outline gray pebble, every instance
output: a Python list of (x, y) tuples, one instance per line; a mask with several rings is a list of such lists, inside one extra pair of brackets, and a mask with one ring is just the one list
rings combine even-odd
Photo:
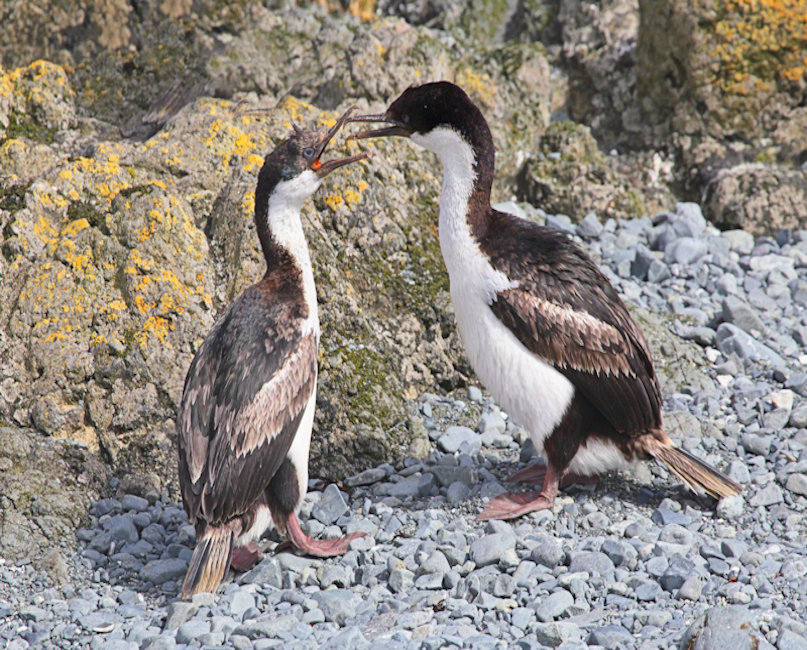
[(552, 647), (557, 647), (564, 643), (576, 643), (582, 641), (583, 636), (579, 626), (577, 624), (569, 622), (548, 622), (544, 623), (537, 623), (533, 629), (536, 639), (540, 644)]
[(167, 558), (150, 561), (139, 572), (141, 579), (156, 585), (160, 585), (168, 581), (176, 580), (184, 576), (187, 569), (187, 562), (179, 558)]
[(502, 533), (495, 533), (483, 536), (472, 543), (470, 547), (470, 558), (477, 566), (481, 567), (497, 563), (507, 551), (513, 548), (515, 544), (515, 538), (512, 534)]
[(577, 552), (572, 556), (569, 568), (570, 573), (586, 572), (590, 575), (599, 575), (611, 579), (613, 578), (615, 566), (611, 559), (604, 553), (595, 551), (589, 552)]
[(460, 426), (451, 426), (441, 435), (437, 442), (441, 450), (447, 453), (453, 453), (459, 451), (463, 445), (470, 449), (476, 451), (481, 448), (481, 441), (477, 433), (468, 427)]
[(537, 605), (535, 610), (537, 619), (544, 622), (553, 620), (563, 615), (574, 603), (574, 598), (566, 589), (559, 589), (540, 601)]
[(348, 507), (337, 485), (332, 483), (327, 486), (323, 492), (319, 501), (312, 509), (311, 514), (313, 518), (327, 526), (332, 524), (342, 515), (348, 511)]
[(556, 539), (547, 537), (538, 543), (532, 550), (530, 554), (530, 560), (534, 563), (553, 568), (559, 565), (564, 561), (565, 553)]
[[(252, 640), (275, 637), (281, 633), (289, 631), (295, 625), (297, 621), (296, 617), (290, 614), (282, 615), (272, 613), (248, 620), (236, 626), (232, 633), (233, 636), (242, 636)], [(230, 643), (234, 642), (230, 637)]]
[(360, 600), (358, 596), (350, 591), (343, 589), (334, 589), (315, 593), (312, 597), (316, 600), (325, 615), (326, 621), (332, 621), (340, 625), (344, 625), (345, 621), (355, 616)]
[(783, 501), (783, 495), (781, 489), (777, 485), (770, 483), (751, 496), (748, 503), (753, 507), (765, 507), (780, 503)]
[(623, 627), (618, 625), (608, 625), (591, 631), (587, 639), (588, 645), (594, 645), (609, 649), (616, 649), (625, 647), (633, 644), (633, 637), (630, 632)]
[(210, 623), (203, 620), (196, 619), (185, 622), (177, 629), (176, 639), (177, 643), (184, 644), (188, 644), (198, 637), (209, 632), (210, 632)]

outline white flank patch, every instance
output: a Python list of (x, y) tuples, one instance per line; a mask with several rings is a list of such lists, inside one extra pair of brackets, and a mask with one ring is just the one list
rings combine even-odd
[(314, 331), (318, 338), (320, 333), (315, 286), (308, 246), (302, 226), (300, 213), (304, 201), (318, 189), (322, 181), (313, 171), (307, 170), (290, 180), (280, 182), (270, 196), (268, 208), (268, 227), (278, 242), (288, 250), (297, 263), (302, 272), (305, 299), (309, 309), (309, 316), (303, 324), (303, 335)]
[(440, 207), (439, 230), (441, 249), (450, 279), (450, 290), (458, 327), (469, 359), (478, 376), (504, 409), (529, 431), (536, 449), (542, 453), (544, 440), (560, 422), (574, 396), (574, 387), (564, 376), (525, 348), (505, 325), (499, 321), (489, 307), (499, 292), (518, 286), (505, 275), (492, 267), (472, 236), (466, 219), (468, 203), (475, 179), (472, 148), (455, 130), (440, 127), (425, 135), (413, 134), (411, 139), (440, 156), (444, 169)]
[(580, 447), (568, 468), (571, 471), (581, 475), (594, 476), (610, 470), (619, 469), (624, 469), (630, 466), (630, 463), (616, 446), (609, 441), (592, 438)]
[(294, 466), (296, 475), (298, 477), (299, 499), (293, 511), (298, 511), (307, 492), (308, 480), (308, 464), (311, 436), (316, 404), (316, 383), (302, 416), (300, 424), (287, 456)]
[(269, 508), (265, 505), (259, 507), (256, 512), (255, 519), (252, 527), (236, 538), (235, 545), (240, 546), (245, 545), (260, 538), (268, 528), (275, 526)]

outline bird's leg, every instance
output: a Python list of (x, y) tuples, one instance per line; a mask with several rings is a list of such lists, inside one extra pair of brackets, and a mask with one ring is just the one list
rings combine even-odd
[[(505, 479), (508, 482), (512, 482), (525, 483), (535, 485), (543, 485), (546, 469), (546, 465), (544, 461), (536, 461), (530, 465), (516, 472)], [(559, 487), (563, 488), (573, 484), (584, 485), (597, 484), (599, 481), (599, 477), (579, 474), (575, 472), (565, 471), (559, 481)]]
[(247, 544), (242, 546), (237, 546), (233, 549), (231, 565), (234, 570), (241, 571), (247, 571), (254, 567), (257, 562), (262, 558), (263, 554), (261, 548), (254, 542), (252, 541)]
[(534, 492), (524, 493), (503, 494), (491, 500), (477, 518), (481, 520), (498, 519), (511, 519), (533, 511), (551, 508), (558, 492), (559, 474), (553, 464), (547, 464), (546, 466), (542, 488), (539, 493)]
[(344, 554), (348, 549), (351, 540), (367, 535), (363, 532), (358, 532), (352, 533), (341, 538), (326, 540), (315, 540), (303, 532), (300, 526), (295, 513), (293, 512), (288, 516), (287, 529), (287, 534), (292, 544), (298, 549), (310, 555), (318, 557), (327, 557)]

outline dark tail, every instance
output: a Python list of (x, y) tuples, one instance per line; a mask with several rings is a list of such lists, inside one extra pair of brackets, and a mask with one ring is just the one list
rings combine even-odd
[(727, 496), (737, 494), (743, 490), (738, 483), (695, 456), (686, 451), (670, 446), (660, 446), (651, 452), (654, 457), (664, 463), (668, 468), (672, 472), (691, 488), (697, 488), (717, 499)]
[(181, 596), (182, 600), (189, 600), (194, 594), (204, 592), (214, 593), (225, 575), (231, 561), (233, 549), (234, 535), (231, 530), (221, 527), (212, 527), (207, 529), (197, 541), (183, 584)]

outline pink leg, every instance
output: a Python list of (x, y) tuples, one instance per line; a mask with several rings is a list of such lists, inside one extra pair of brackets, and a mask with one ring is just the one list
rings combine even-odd
[(310, 555), (318, 557), (327, 557), (344, 554), (348, 549), (350, 541), (357, 538), (365, 536), (367, 533), (359, 532), (353, 533), (341, 538), (329, 540), (315, 540), (304, 533), (301, 529), (295, 513), (290, 514), (287, 524), (287, 530), (288, 536), (292, 544), (298, 549)]
[(492, 499), (476, 518), (480, 520), (499, 519), (511, 519), (533, 511), (551, 508), (558, 492), (559, 476), (553, 465), (547, 465), (542, 488), (539, 494), (534, 492), (519, 494), (504, 494)]
[(233, 550), (231, 565), (234, 570), (241, 571), (246, 571), (254, 567), (257, 562), (262, 558), (263, 554), (259, 546), (254, 542), (250, 542), (246, 545), (242, 546), (236, 546)]
[[(516, 472), (504, 480), (511, 482), (525, 483), (535, 485), (542, 485), (546, 472), (546, 464), (542, 461), (538, 461)], [(559, 480), (559, 487), (563, 488), (573, 484), (584, 485), (596, 484), (600, 479), (596, 476), (590, 476), (578, 474), (574, 472), (566, 471)]]

